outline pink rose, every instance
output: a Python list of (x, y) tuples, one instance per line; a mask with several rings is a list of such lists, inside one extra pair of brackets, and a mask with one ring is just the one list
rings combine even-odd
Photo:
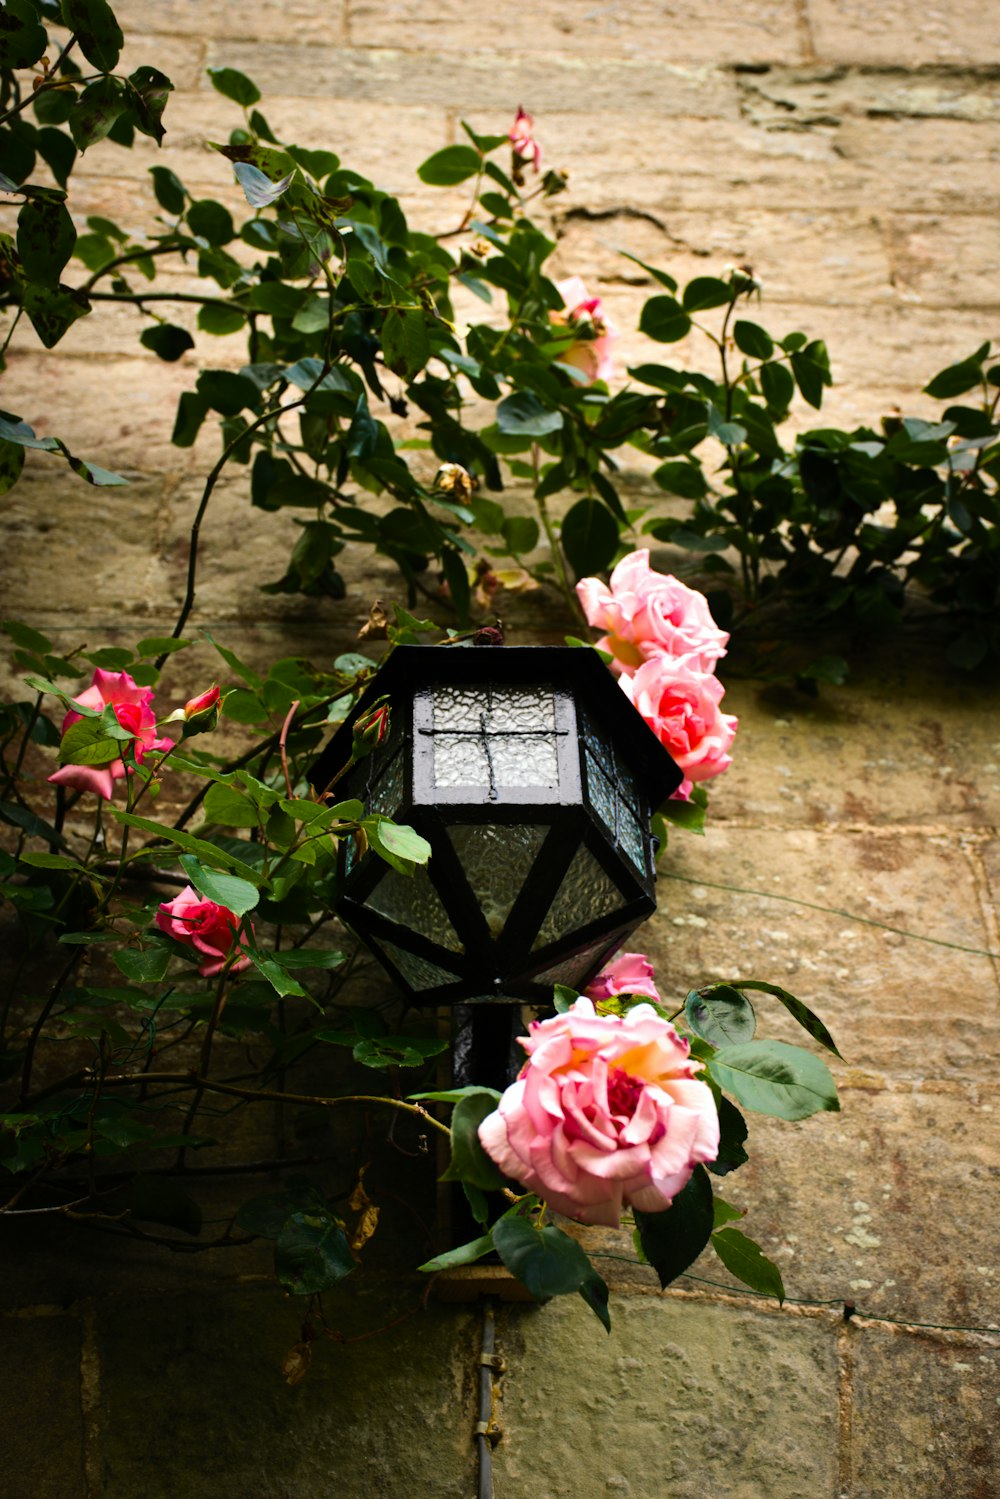
[(730, 750), (738, 723), (737, 717), (721, 713), (719, 706), (725, 690), (716, 677), (701, 670), (696, 656), (674, 657), (662, 654), (648, 660), (631, 676), (624, 674), (619, 678), (619, 685), (682, 770), (688, 782), (704, 781), (720, 774), (731, 764)]
[(549, 314), (553, 325), (569, 327), (581, 335), (559, 356), (560, 362), (578, 368), (591, 383), (596, 380), (609, 381), (615, 372), (611, 349), (619, 334), (614, 324), (605, 317), (601, 299), (589, 296), (584, 283), (578, 276), (554, 283), (565, 305), (565, 311)]
[[(531, 163), (536, 174), (540, 171), (542, 156), (542, 149), (532, 136), (533, 118), (519, 105), (514, 123), (508, 134), (518, 165)], [(515, 175), (515, 181), (519, 180)]]
[(648, 550), (642, 548), (623, 558), (612, 572), (609, 587), (596, 578), (583, 578), (577, 585), (577, 593), (590, 626), (607, 632), (598, 645), (615, 656), (615, 669), (633, 670), (660, 652), (697, 657), (701, 669), (710, 673), (724, 652), (729, 635), (716, 626), (704, 596), (670, 575), (661, 574), (650, 567)]
[(496, 1110), (479, 1125), (479, 1140), (503, 1172), (544, 1198), (553, 1209), (579, 1221), (617, 1227), (624, 1204), (650, 1213), (665, 1209), (689, 1179), (696, 1164), (715, 1160), (719, 1144), (719, 1123), (711, 1089), (695, 1077), (699, 1064), (689, 1058), (689, 1043), (647, 1005), (635, 1006), (626, 1016), (597, 1016), (591, 1001), (583, 997), (567, 1012), (530, 1025), (531, 1036), (520, 1039), (529, 1056), (518, 1080), (505, 1091)]
[[(197, 971), (204, 977), (214, 977), (222, 971), (237, 939), (239, 920), (229, 909), (200, 896), (191, 886), (186, 886), (172, 901), (161, 904), (155, 919), (160, 929), (179, 942), (204, 955)], [(230, 965), (230, 973), (240, 972), (249, 966), (250, 958), (240, 957)], [(239, 947), (245, 947), (245, 937), (239, 935)]]
[(654, 969), (645, 955), (635, 953), (619, 952), (605, 968), (590, 982), (585, 991), (585, 995), (596, 1002), (623, 994), (642, 995), (660, 1003), (660, 996), (653, 981)]
[[(73, 701), (89, 709), (100, 710), (110, 704), (120, 725), (134, 735), (132, 750), (137, 763), (141, 764), (147, 752), (173, 749), (173, 740), (156, 736), (156, 717), (152, 707), (154, 694), (151, 688), (139, 686), (127, 672), (112, 672), (96, 669), (91, 685)], [(106, 764), (96, 766), (67, 763), (47, 778), (52, 783), (94, 793), (106, 800), (112, 799), (114, 781), (125, 776), (126, 768), (120, 757)], [(70, 708), (63, 720), (62, 735), (84, 716)]]

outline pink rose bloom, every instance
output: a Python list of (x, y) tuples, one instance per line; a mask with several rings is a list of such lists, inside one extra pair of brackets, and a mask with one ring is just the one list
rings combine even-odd
[[(204, 977), (214, 977), (221, 972), (237, 939), (239, 921), (232, 911), (200, 896), (191, 886), (186, 886), (172, 901), (161, 904), (155, 919), (160, 929), (176, 940), (203, 955), (197, 971)], [(246, 969), (250, 963), (249, 957), (241, 957), (231, 964), (229, 971), (234, 974)], [(239, 939), (240, 948), (246, 946), (242, 934)]]
[(559, 356), (560, 362), (578, 368), (591, 383), (596, 380), (609, 381), (615, 372), (611, 349), (619, 334), (614, 324), (605, 317), (601, 299), (589, 296), (584, 282), (577, 276), (554, 283), (565, 305), (565, 312), (549, 314), (554, 324), (580, 330), (581, 336)]
[(695, 1077), (699, 1064), (689, 1058), (689, 1043), (647, 1005), (636, 1006), (625, 1016), (598, 1017), (590, 1000), (583, 997), (565, 1013), (531, 1025), (529, 1037), (520, 1039), (529, 1057), (517, 1081), (505, 1091), (497, 1108), (479, 1126), (479, 1138), (487, 1153), (505, 1173), (545, 1199), (554, 1210), (583, 1222), (617, 1227), (625, 1204), (647, 1212), (662, 1211), (685, 1185), (697, 1164), (715, 1160), (719, 1144), (718, 1116), (710, 1087)]
[(685, 774), (684, 795), (689, 794), (689, 783), (706, 780), (723, 773), (731, 763), (730, 750), (738, 723), (737, 717), (721, 713), (719, 706), (725, 690), (716, 677), (700, 669), (697, 657), (676, 657), (662, 654), (648, 660), (631, 676), (623, 674), (618, 684)]
[(623, 994), (642, 995), (660, 1003), (660, 996), (653, 981), (654, 969), (645, 955), (635, 953), (619, 952), (605, 968), (590, 982), (585, 991), (585, 995), (595, 1001), (607, 999)]
[(508, 134), (515, 156), (523, 163), (531, 163), (536, 174), (541, 170), (542, 152), (540, 145), (534, 140), (532, 133), (533, 117), (519, 106), (515, 120)]
[(624, 557), (611, 574), (610, 587), (596, 578), (583, 578), (577, 585), (577, 593), (590, 626), (607, 632), (598, 647), (613, 653), (616, 669), (634, 670), (646, 660), (662, 652), (698, 658), (701, 670), (710, 673), (724, 652), (729, 635), (716, 626), (704, 595), (671, 576), (657, 572), (649, 566), (649, 551), (643, 548)]
[[(174, 748), (172, 739), (156, 737), (156, 717), (152, 707), (154, 694), (152, 688), (139, 686), (127, 672), (112, 672), (96, 669), (91, 685), (73, 701), (87, 708), (99, 710), (110, 704), (120, 725), (134, 735), (133, 751), (136, 761), (141, 764), (146, 753)], [(126, 768), (120, 757), (106, 764), (98, 766), (66, 764), (48, 777), (49, 782), (85, 791), (91, 791), (106, 800), (112, 800), (114, 781), (125, 776)], [(71, 709), (65, 715), (61, 731), (64, 735), (73, 723), (78, 722), (83, 715)]]

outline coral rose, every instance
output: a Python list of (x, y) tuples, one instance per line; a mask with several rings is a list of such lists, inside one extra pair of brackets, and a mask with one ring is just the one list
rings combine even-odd
[(696, 1164), (715, 1160), (719, 1144), (718, 1116), (710, 1087), (696, 1078), (698, 1064), (689, 1058), (689, 1043), (648, 1005), (640, 1004), (623, 1016), (597, 1016), (591, 1000), (582, 998), (564, 1013), (531, 1025), (530, 1035), (520, 1041), (530, 1056), (517, 1081), (504, 1092), (497, 1109), (480, 1124), (478, 1139), (502, 1171), (545, 1199), (553, 1209), (582, 1222), (617, 1227), (623, 1205), (654, 1213), (665, 1209), (690, 1178)]
[(615, 325), (605, 316), (601, 299), (589, 296), (584, 282), (577, 276), (554, 283), (565, 305), (566, 311), (549, 315), (553, 324), (567, 327), (579, 332), (580, 336), (559, 356), (560, 362), (578, 368), (590, 383), (596, 380), (609, 381), (614, 373), (614, 363), (611, 350), (619, 335)]
[(622, 675), (619, 685), (684, 773), (686, 782), (698, 782), (717, 776), (727, 769), (732, 759), (728, 752), (735, 736), (738, 719), (719, 710), (724, 688), (717, 678), (700, 670), (697, 657), (677, 657), (661, 654), (647, 661), (632, 675)]
[(631, 672), (658, 653), (695, 656), (702, 671), (710, 672), (724, 652), (729, 635), (716, 626), (704, 595), (670, 575), (660, 573), (650, 567), (648, 550), (642, 548), (624, 557), (611, 574), (609, 587), (595, 577), (581, 579), (576, 590), (589, 624), (606, 632), (598, 647), (614, 655), (614, 669)]
[(653, 981), (654, 969), (645, 955), (635, 953), (619, 952), (612, 960), (586, 987), (585, 995), (596, 1002), (624, 994), (641, 995), (659, 1002), (660, 996)]
[[(192, 948), (202, 956), (198, 970), (203, 977), (215, 977), (224, 968), (238, 936), (239, 920), (231, 910), (199, 895), (191, 886), (186, 886), (172, 901), (161, 904), (155, 919), (160, 929), (179, 942)], [(239, 957), (229, 967), (230, 974), (240, 972), (249, 966), (249, 957)], [(245, 946), (244, 938), (239, 936), (239, 946)]]
[[(113, 706), (118, 723), (134, 735), (132, 750), (138, 764), (148, 752), (173, 749), (173, 740), (156, 736), (156, 716), (152, 709), (153, 691), (136, 683), (128, 672), (112, 672), (96, 669), (90, 686), (74, 700), (78, 705), (99, 711), (109, 705)], [(49, 782), (84, 791), (91, 791), (106, 800), (112, 799), (114, 781), (125, 776), (126, 768), (120, 757), (102, 765), (81, 765), (68, 763), (48, 777)], [(63, 719), (62, 735), (84, 716), (70, 708)]]

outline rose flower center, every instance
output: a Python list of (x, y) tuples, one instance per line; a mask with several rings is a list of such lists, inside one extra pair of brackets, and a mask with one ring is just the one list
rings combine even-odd
[(642, 1081), (619, 1067), (609, 1071), (608, 1082), (608, 1102), (611, 1113), (629, 1118), (633, 1115), (638, 1100), (644, 1089), (645, 1085)]

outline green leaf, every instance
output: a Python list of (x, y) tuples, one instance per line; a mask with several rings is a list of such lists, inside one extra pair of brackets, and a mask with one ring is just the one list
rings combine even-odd
[[(447, 1038), (404, 1035), (380, 1035), (376, 1037), (365, 1037), (356, 1043), (353, 1050), (353, 1059), (363, 1065), (382, 1070), (392, 1067), (420, 1067), (430, 1058), (448, 1049), (449, 1043)], [(321, 1030), (316, 1036), (320, 1039), (327, 1039)]]
[(691, 499), (700, 499), (708, 492), (708, 485), (700, 466), (697, 462), (688, 462), (672, 460), (661, 465), (653, 474), (654, 481), (668, 493)]
[(194, 347), (194, 340), (186, 330), (178, 326), (170, 324), (154, 324), (140, 334), (140, 344), (151, 350), (161, 359), (167, 362), (176, 362), (188, 350)]
[(0, 495), (7, 493), (17, 481), (22, 471), (25, 461), (25, 450), (22, 446), (0, 439)]
[(39, 22), (36, 8), (26, 0), (7, 0), (5, 8), (0, 11), (0, 67), (10, 71), (34, 66), (44, 55), (48, 44), (47, 32)]
[(380, 815), (363, 818), (362, 824), (372, 849), (389, 864), (403, 874), (412, 875), (417, 864), (427, 864), (432, 851), (430, 843), (408, 825), (395, 824)]
[(182, 447), (192, 447), (210, 408), (208, 400), (192, 391), (184, 391), (179, 398), (177, 413), (171, 439), (173, 444)]
[(190, 853), (195, 854), (203, 864), (229, 871), (254, 884), (261, 883), (261, 876), (253, 867), (211, 843), (180, 830), (176, 830), (158, 821), (111, 808), (112, 814), (119, 823), (140, 829), (159, 839), (168, 841)]
[(217, 247), (225, 245), (233, 239), (235, 230), (232, 218), (228, 210), (221, 204), (211, 199), (201, 199), (191, 203), (187, 210), (187, 222), (192, 234), (206, 241), (210, 246)]
[(737, 1220), (744, 1216), (743, 1210), (736, 1208), (720, 1197), (715, 1195), (713, 1205), (713, 1222), (716, 1229), (720, 1228), (724, 1225)]
[(293, 1294), (304, 1295), (318, 1294), (330, 1289), (354, 1270), (355, 1264), (343, 1227), (330, 1215), (317, 1212), (296, 1212), (286, 1220), (275, 1242), (275, 1272), (280, 1283)]
[(30, 198), (19, 209), (17, 224), (17, 252), (23, 264), (25, 275), (32, 284), (55, 291), (59, 286), (60, 274), (72, 255), (77, 236), (74, 224), (64, 202), (45, 198)]
[(484, 1150), (478, 1138), (478, 1129), (483, 1120), (496, 1109), (500, 1096), (494, 1089), (476, 1088), (471, 1091), (465, 1092), (455, 1105), (451, 1122), (451, 1157), (448, 1167), (441, 1177), (442, 1181), (464, 1181), (485, 1191), (502, 1189), (506, 1183), (503, 1175)]
[(710, 1179), (703, 1166), (697, 1165), (686, 1186), (674, 1197), (670, 1207), (659, 1213), (634, 1212), (639, 1241), (644, 1258), (657, 1272), (662, 1289), (687, 1270), (703, 1251), (711, 1236), (714, 1220), (713, 1193)]
[(685, 1004), (685, 1015), (694, 1032), (716, 1047), (728, 1044), (738, 1044), (752, 1040), (756, 1029), (756, 1019), (752, 1005), (738, 989), (725, 984), (716, 984), (701, 990), (689, 992)]
[(418, 178), (426, 184), (436, 186), (453, 186), (476, 174), (480, 169), (482, 158), (478, 151), (467, 145), (453, 145), (438, 151), (425, 160), (417, 169)]
[(62, 737), (59, 753), (60, 765), (73, 764), (87, 766), (104, 766), (120, 758), (122, 751), (122, 743), (118, 738), (109, 736), (99, 717), (84, 717), (71, 725)]
[(589, 1275), (578, 1288), (578, 1293), (594, 1313), (610, 1335), (611, 1329), (609, 1306), (609, 1289), (606, 1283), (591, 1264)]
[(261, 100), (261, 93), (254, 83), (240, 71), (226, 67), (208, 67), (207, 72), (215, 89), (221, 94), (247, 109)]
[(73, 141), (82, 152), (108, 135), (119, 118), (129, 107), (124, 87), (120, 80), (112, 77), (104, 77), (86, 87), (75, 102), (68, 121)]
[(710, 277), (699, 277), (694, 279), (685, 286), (682, 296), (683, 307), (686, 312), (695, 312), (709, 309), (729, 303), (733, 298), (733, 289), (729, 283), (718, 278)]
[(203, 802), (206, 821), (232, 827), (256, 827), (260, 820), (257, 809), (245, 795), (228, 785), (215, 783), (209, 789)]
[(53, 288), (28, 283), (24, 288), (23, 303), (24, 309), (44, 347), (50, 350), (58, 343), (75, 321), (92, 311), (83, 292), (64, 286)]
[(770, 359), (774, 350), (774, 344), (770, 335), (760, 325), (744, 320), (736, 320), (733, 326), (733, 336), (739, 350), (751, 357), (766, 360)]
[(560, 411), (547, 408), (535, 393), (530, 391), (519, 391), (502, 399), (496, 409), (497, 429), (501, 434), (511, 436), (540, 437), (559, 430), (563, 427), (564, 416)]
[(186, 193), (182, 183), (173, 171), (163, 166), (153, 166), (149, 170), (153, 180), (154, 192), (158, 203), (166, 212), (176, 217), (183, 215), (186, 199)]
[(241, 331), (246, 323), (246, 315), (236, 306), (226, 306), (215, 303), (210, 303), (201, 307), (197, 315), (197, 322), (199, 329), (214, 336), (226, 336)]
[(534, 550), (538, 544), (540, 534), (538, 522), (529, 516), (510, 516), (504, 518), (501, 524), (502, 535), (509, 551), (516, 556), (522, 556)]
[(823, 1060), (801, 1048), (771, 1039), (722, 1048), (706, 1065), (710, 1074), (720, 1087), (731, 1094), (746, 1108), (792, 1121), (805, 1118), (821, 1111), (838, 1111), (840, 1106), (832, 1076)]
[(52, 648), (53, 642), (46, 636), (40, 632), (18, 621), (6, 620), (0, 626), (16, 645), (24, 649), (42, 654), (49, 652)]
[(61, 8), (64, 24), (76, 34), (79, 47), (85, 58), (102, 72), (111, 73), (116, 68), (124, 42), (123, 35), (112, 10), (105, 0), (61, 0)]
[(133, 1181), (129, 1194), (129, 1216), (139, 1221), (152, 1222), (180, 1229), (192, 1236), (198, 1236), (202, 1226), (202, 1210), (194, 1198), (170, 1178), (139, 1175)]
[(159, 983), (166, 973), (172, 954), (167, 946), (158, 944), (145, 949), (124, 948), (112, 955), (114, 963), (126, 977), (136, 983)]
[(744, 1165), (750, 1159), (743, 1145), (748, 1136), (747, 1124), (739, 1111), (722, 1093), (716, 1093), (716, 1102), (720, 1127), (720, 1145), (715, 1161), (707, 1164), (710, 1172), (717, 1176), (724, 1176)]
[(131, 105), (133, 118), (139, 130), (161, 144), (165, 133), (161, 120), (168, 98), (173, 89), (173, 83), (162, 73), (149, 65), (144, 65), (129, 75), (129, 101)]
[(256, 412), (260, 406), (260, 394), (257, 387), (249, 377), (228, 370), (205, 370), (199, 376), (197, 382), (197, 392), (209, 406), (227, 417), (234, 417), (246, 408)]
[(640, 331), (656, 341), (666, 343), (676, 342), (684, 338), (691, 328), (691, 320), (674, 296), (654, 296), (646, 301), (642, 309), (639, 326)]
[(578, 1292), (587, 1287), (592, 1296), (598, 1276), (581, 1245), (552, 1224), (538, 1230), (527, 1216), (515, 1208), (498, 1220), (492, 1231), (494, 1246), (506, 1266), (539, 1301), (546, 1301), (557, 1295)]
[(938, 373), (924, 388), (925, 393), (937, 399), (948, 399), (963, 393), (981, 384), (983, 379), (982, 358), (983, 354), (981, 349), (977, 355), (951, 365)]
[(250, 882), (202, 865), (197, 858), (189, 854), (181, 854), (179, 860), (191, 884), (198, 893), (230, 911), (237, 917), (241, 917), (257, 906), (260, 896), (259, 890)]
[(820, 408), (822, 403), (823, 387), (831, 384), (829, 361), (825, 345), (820, 341), (814, 341), (807, 344), (804, 350), (791, 354), (791, 367), (795, 381), (805, 400), (816, 409)]
[(712, 1234), (712, 1246), (729, 1272), (760, 1294), (776, 1296), (781, 1304), (784, 1300), (785, 1294), (782, 1278), (778, 1267), (764, 1255), (757, 1244), (736, 1228), (725, 1227)]
[(309, 998), (308, 991), (287, 973), (285, 968), (275, 960), (274, 955), (262, 952), (252, 945), (248, 945), (245, 950), (253, 965), (281, 997), (289, 996)]
[(782, 411), (788, 408), (794, 394), (795, 384), (791, 372), (784, 363), (771, 362), (761, 368), (759, 375), (765, 400), (769, 408)]
[(22, 853), (19, 857), (19, 862), (33, 867), (63, 869), (70, 870), (76, 872), (82, 872), (82, 866), (77, 859), (62, 855), (39, 851), (30, 851)]
[(415, 309), (391, 310), (386, 316), (382, 329), (383, 354), (386, 364), (396, 373), (408, 380), (413, 379), (425, 366), (432, 352), (424, 315), (422, 311)]
[(619, 543), (618, 524), (605, 505), (598, 500), (582, 499), (572, 506), (563, 519), (560, 536), (563, 549), (578, 578), (585, 577), (603, 570), (612, 562)]
[(492, 1234), (487, 1234), (481, 1237), (439, 1255), (419, 1266), (418, 1270), (429, 1273), (434, 1273), (474, 1262), (493, 1249)]
[(778, 998), (795, 1020), (816, 1040), (839, 1058), (843, 1059), (829, 1031), (820, 1019), (801, 1001), (779, 986), (762, 981), (746, 979), (733, 980), (733, 988), (763, 992)]

